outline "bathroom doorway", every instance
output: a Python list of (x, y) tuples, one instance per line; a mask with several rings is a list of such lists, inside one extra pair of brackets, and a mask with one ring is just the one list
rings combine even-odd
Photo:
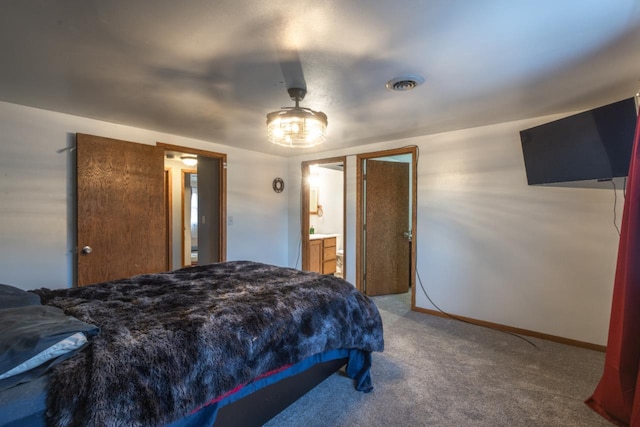
[(345, 178), (346, 170), (346, 157), (338, 157), (325, 159), (302, 162), (302, 193), (301, 222), (302, 270), (318, 272), (324, 274), (332, 274), (342, 278), (346, 277), (345, 245), (346, 227), (346, 182)]

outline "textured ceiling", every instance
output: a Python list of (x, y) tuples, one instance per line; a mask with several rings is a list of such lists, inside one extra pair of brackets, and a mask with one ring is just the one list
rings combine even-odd
[[(203, 0), (2, 0), (0, 18), (0, 100), (159, 131), (279, 155), (298, 155), (304, 151), (271, 146), (265, 139), (265, 114), (284, 106), (292, 106), (285, 88), (305, 81), (308, 92), (302, 106), (325, 112), (329, 119), (328, 142), (322, 147), (306, 151), (326, 150), (531, 117), (590, 108), (634, 95), (640, 88), (640, 2), (636, 0), (487, 0), (483, 1), (453, 0), (400, 1), (396, 0), (329, 0), (325, 1)], [(401, 74), (416, 74), (425, 78), (425, 83), (412, 91), (393, 92), (385, 88), (386, 81)]]

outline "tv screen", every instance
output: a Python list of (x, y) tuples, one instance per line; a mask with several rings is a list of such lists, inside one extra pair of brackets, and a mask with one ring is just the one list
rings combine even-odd
[(520, 135), (528, 183), (530, 185), (598, 179), (608, 179), (627, 176), (634, 136), (637, 114), (634, 98), (630, 98), (545, 124), (521, 131)]

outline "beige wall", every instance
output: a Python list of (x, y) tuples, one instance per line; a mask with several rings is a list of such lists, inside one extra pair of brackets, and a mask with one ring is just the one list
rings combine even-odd
[[(617, 250), (618, 236), (613, 224), (614, 195), (610, 183), (589, 183), (590, 188), (575, 186), (527, 186), (518, 131), (561, 117), (553, 116), (500, 124), (402, 140), (290, 159), (291, 198), (289, 205), (290, 265), (299, 233), (298, 197), (300, 161), (347, 155), (347, 279), (355, 283), (355, 245), (355, 215), (356, 186), (355, 154), (415, 144), (419, 147), (418, 178), (418, 219), (415, 233), (417, 240), (417, 268), (427, 293), (439, 307), (450, 313), (605, 346), (606, 341)], [(418, 285), (415, 301), (418, 307), (434, 309)], [(623, 191), (618, 190), (618, 225), (622, 209)]]
[[(0, 283), (14, 284), (25, 289), (40, 287), (68, 287), (72, 282), (74, 208), (71, 154), (63, 149), (72, 145), (76, 131), (149, 144), (157, 141), (228, 153), (228, 216), (234, 220), (228, 227), (227, 259), (249, 259), (279, 265), (299, 266), (300, 224), (300, 161), (347, 155), (347, 227), (346, 245), (348, 280), (355, 281), (355, 154), (415, 144), (419, 147), (418, 180), (417, 267), (429, 296), (446, 312), (601, 345), (606, 341), (618, 239), (613, 223), (613, 191), (606, 182), (599, 188), (582, 188), (577, 186), (535, 187), (527, 186), (518, 133), (522, 129), (555, 119), (561, 116), (538, 118), (317, 154), (287, 159), (196, 140), (0, 102)], [(270, 182), (278, 176), (285, 178), (285, 192), (273, 193)], [(418, 286), (417, 306), (433, 309)], [(618, 190), (618, 224), (622, 210), (623, 191)]]
[(233, 218), (233, 225), (227, 225), (227, 260), (248, 259), (278, 265), (287, 265), (287, 191), (277, 195), (271, 188), (273, 178), (287, 175), (287, 159), (208, 142), (7, 103), (0, 101), (0, 213), (0, 283), (12, 284), (25, 289), (42, 287), (57, 288), (70, 287), (73, 282), (73, 273), (75, 216), (73, 155), (67, 148), (73, 146), (77, 132), (149, 144), (163, 142), (227, 154), (227, 215)]

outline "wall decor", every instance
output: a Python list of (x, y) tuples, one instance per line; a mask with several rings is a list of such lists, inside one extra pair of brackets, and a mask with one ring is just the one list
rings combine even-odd
[(279, 177), (278, 177), (274, 179), (272, 185), (274, 192), (279, 193), (283, 192), (285, 185), (283, 179)]

